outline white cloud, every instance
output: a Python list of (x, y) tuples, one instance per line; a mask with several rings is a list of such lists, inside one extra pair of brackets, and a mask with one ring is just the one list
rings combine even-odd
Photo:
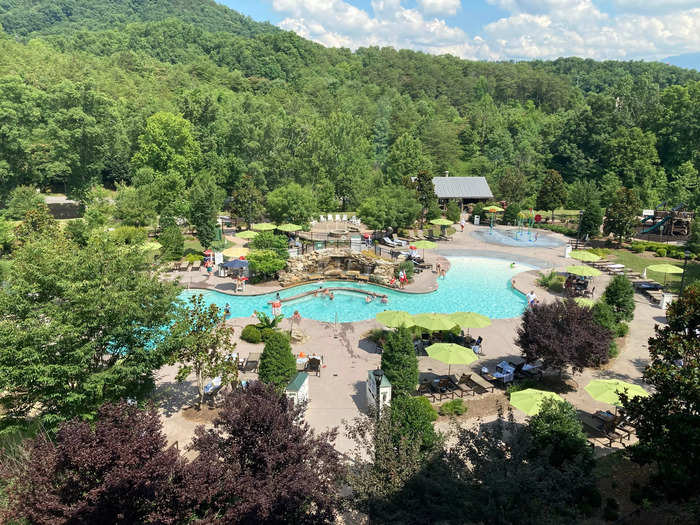
[[(616, 15), (609, 14), (598, 8), (595, 0), (485, 0), (505, 10), (508, 15), (483, 27), (479, 35), (469, 36), (460, 28), (449, 24), (442, 18), (428, 16), (429, 8), (448, 15), (462, 4), (457, 0), (418, 0), (418, 8), (405, 8), (400, 0), (371, 0), (371, 13), (351, 4), (351, 0), (272, 0), (273, 9), (287, 15), (280, 26), (328, 46), (340, 47), (387, 46), (416, 49), (436, 54), (448, 53), (472, 59), (547, 58), (572, 55), (602, 59), (656, 59), (700, 50), (700, 7), (685, 9), (688, 4), (698, 5), (698, 1), (665, 0), (662, 4), (676, 8), (652, 13), (628, 10)], [(630, 7), (662, 3), (655, 0), (614, 0), (618, 5)]]
[(459, 9), (461, 9), (461, 0), (418, 0), (418, 3), (421, 7), (423, 12), (433, 14), (449, 15), (452, 16), (456, 14)]

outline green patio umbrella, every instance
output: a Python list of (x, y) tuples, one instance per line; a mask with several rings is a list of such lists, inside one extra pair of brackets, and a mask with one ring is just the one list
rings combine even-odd
[(454, 343), (436, 343), (426, 348), (426, 352), (430, 357), (448, 365), (448, 376), (451, 372), (451, 365), (466, 365), (477, 361), (478, 357), (473, 350)]
[(579, 305), (579, 306), (587, 308), (591, 308), (595, 305), (595, 301), (593, 299), (581, 297), (578, 297), (573, 300)]
[(257, 223), (252, 225), (252, 229), (254, 230), (261, 231), (270, 231), (275, 229), (276, 227), (274, 224), (270, 223)]
[(413, 317), (408, 313), (404, 311), (398, 311), (389, 310), (378, 313), (376, 316), (377, 321), (388, 327), (397, 327), (401, 326), (410, 327), (414, 325)]
[[(412, 244), (418, 249), (423, 249), (425, 252), (425, 249), (433, 249), (437, 248), (437, 243), (432, 241), (423, 240), (419, 240)], [(425, 253), (423, 251), (423, 258), (425, 257)]]
[(302, 226), (300, 226), (296, 224), (291, 223), (287, 223), (277, 226), (276, 229), (278, 230), (290, 233), (302, 230)]
[(593, 262), (597, 261), (602, 258), (592, 253), (585, 250), (573, 250), (570, 255), (572, 259), (573, 258), (585, 262)]
[(491, 319), (483, 315), (472, 312), (455, 312), (447, 316), (463, 329), (467, 329), (468, 332), (470, 328), (483, 328), (491, 325)]
[(561, 397), (553, 392), (539, 390), (537, 389), (527, 389), (515, 392), (510, 395), (510, 404), (530, 416), (536, 415), (539, 411), (543, 400), (549, 398), (560, 401), (564, 401)]
[(448, 219), (441, 218), (437, 218), (430, 221), (431, 224), (442, 226), (450, 226), (454, 223)]
[(665, 264), (651, 265), (645, 268), (645, 272), (650, 271), (664, 274), (664, 286), (666, 283), (668, 273), (669, 274), (679, 274), (683, 273), (683, 269), (677, 266), (667, 263), (663, 263)]
[(244, 230), (246, 231), (242, 231), (235, 234), (236, 237), (249, 240), (255, 238), (258, 234), (257, 232), (250, 230)]
[(485, 211), (491, 213), (503, 212), (504, 210), (503, 208), (493, 205), (491, 206), (489, 206), (482, 209)]
[(592, 381), (584, 388), (593, 399), (620, 407), (621, 403), (618, 394), (624, 392), (633, 397), (640, 396), (645, 397), (649, 395), (641, 386), (616, 379), (597, 379)]
[(421, 314), (413, 315), (413, 325), (433, 331), (443, 331), (450, 330), (456, 326), (457, 324), (445, 314), (429, 313), (425, 313)]
[(587, 266), (579, 265), (571, 266), (566, 267), (566, 271), (571, 274), (586, 277), (593, 277), (603, 274), (600, 270)]

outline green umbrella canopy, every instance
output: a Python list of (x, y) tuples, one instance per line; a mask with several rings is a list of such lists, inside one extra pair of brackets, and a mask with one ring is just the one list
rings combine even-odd
[(433, 331), (443, 331), (450, 330), (456, 326), (456, 323), (445, 314), (429, 313), (422, 314), (413, 315), (413, 325)]
[(593, 262), (597, 261), (602, 258), (592, 253), (585, 250), (573, 250), (570, 255), (573, 258), (581, 261), (588, 262)]
[(449, 365), (448, 374), (451, 374), (451, 365), (466, 365), (478, 360), (477, 356), (472, 349), (464, 347), (460, 345), (452, 343), (436, 343), (426, 348), (427, 354), (432, 358)]
[(482, 209), (485, 211), (491, 213), (503, 212), (504, 210), (503, 208), (496, 206), (489, 206)]
[(621, 402), (619, 398), (618, 393), (626, 392), (631, 397), (641, 396), (645, 397), (649, 395), (641, 386), (616, 379), (597, 379), (590, 382), (585, 388), (586, 392), (594, 399), (609, 404), (620, 406)]
[(258, 223), (252, 225), (252, 229), (254, 230), (261, 231), (270, 231), (275, 229), (277, 227), (273, 224), (271, 223)]
[(455, 322), (459, 326), (466, 329), (473, 328), (483, 328), (491, 325), (491, 321), (488, 317), (472, 312), (456, 312), (448, 315), (448, 318)]
[(447, 219), (441, 218), (437, 219), (430, 220), (431, 224), (442, 226), (450, 226), (454, 223), (453, 222)]
[(437, 248), (437, 243), (435, 242), (424, 240), (420, 240), (413, 243), (414, 244), (412, 245), (419, 249), (433, 249)]
[(587, 266), (580, 265), (576, 266), (568, 266), (565, 270), (569, 273), (575, 275), (587, 277), (592, 277), (596, 276), (601, 275), (602, 272), (594, 268)]
[(414, 325), (413, 317), (408, 313), (404, 311), (398, 311), (388, 310), (378, 313), (376, 316), (377, 321), (386, 326), (391, 327), (397, 327), (401, 326), (410, 327)]
[(246, 231), (242, 231), (235, 234), (236, 237), (244, 239), (251, 239), (255, 238), (258, 234), (257, 232), (249, 230), (244, 230)]
[(303, 229), (302, 227), (296, 224), (291, 223), (287, 223), (285, 224), (279, 225), (276, 229), (281, 231), (288, 232), (294, 232), (299, 231)]
[(527, 389), (515, 392), (510, 395), (510, 404), (520, 410), (531, 416), (535, 415), (540, 411), (542, 400), (549, 398), (559, 401), (564, 401), (561, 397), (553, 392), (545, 391), (534, 389)]
[(646, 268), (646, 270), (659, 273), (668, 274), (679, 274), (683, 273), (683, 269), (677, 266), (666, 263), (665, 264), (651, 265)]
[(591, 308), (595, 305), (595, 301), (594, 300), (589, 298), (578, 297), (574, 299), (574, 300), (579, 306), (587, 308)]

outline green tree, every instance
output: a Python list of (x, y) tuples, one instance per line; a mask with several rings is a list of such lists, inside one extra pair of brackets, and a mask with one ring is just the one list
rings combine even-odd
[(616, 199), (616, 197), (622, 186), (620, 179), (613, 172), (606, 172), (602, 177), (600, 181), (600, 200), (602, 207), (609, 208)]
[(446, 213), (446, 217), (454, 223), (458, 223), (460, 219), (461, 215), (461, 210), (459, 206), (456, 201), (452, 200), (448, 202)]
[(671, 172), (670, 180), (666, 197), (671, 202), (673, 206), (684, 204), (689, 207), (700, 204), (700, 202), (695, 201), (694, 196), (700, 188), (698, 175), (699, 173), (691, 161), (687, 161)]
[(110, 199), (106, 190), (100, 186), (93, 186), (88, 188), (82, 201), (85, 207), (84, 219), (88, 229), (105, 228), (113, 217), (114, 207)]
[(198, 404), (203, 403), (205, 380), (220, 376), (222, 386), (235, 383), (237, 379), (237, 362), (229, 355), (236, 346), (232, 341), (234, 329), (225, 324), (226, 314), (213, 304), (206, 305), (202, 294), (190, 297), (188, 304), (178, 308), (174, 316), (174, 321), (169, 330), (169, 335), (164, 345), (171, 355), (171, 364), (177, 363), (179, 367), (176, 377), (179, 382), (185, 381), (191, 373), (195, 375), (199, 395)]
[(44, 203), (27, 211), (21, 223), (15, 228), (14, 235), (15, 239), (21, 244), (26, 242), (37, 236), (44, 236), (49, 237), (58, 234), (60, 228), (57, 221), (50, 213), (48, 208)]
[(641, 203), (636, 191), (624, 187), (619, 189), (614, 198), (607, 209), (603, 227), (603, 232), (607, 235), (612, 234), (617, 237), (619, 243), (631, 236), (634, 228), (638, 222), (637, 218), (641, 210)]
[(587, 437), (583, 430), (581, 421), (575, 407), (566, 401), (562, 401), (554, 399), (544, 399), (541, 404), (540, 411), (529, 419), (528, 426), (532, 436), (534, 447), (539, 451), (549, 454), (550, 463), (559, 469), (569, 462), (583, 458), (588, 458), (589, 467), (593, 467), (592, 452), (589, 446)]
[(396, 427), (394, 433), (394, 441), (396, 446), (400, 446), (400, 440), (407, 438), (420, 444), (420, 451), (424, 454), (432, 454), (440, 446), (440, 436), (435, 430), (433, 423), (437, 418), (437, 412), (426, 397), (400, 396), (392, 398), (391, 407), (391, 418)]
[(184, 237), (180, 229), (177, 225), (173, 224), (164, 228), (158, 238), (159, 242), (162, 246), (161, 251), (161, 257), (166, 261), (179, 259), (183, 256), (184, 250)]
[(696, 254), (700, 253), (700, 217), (693, 220), (691, 227), (691, 234), (688, 240), (686, 245), (689, 250)]
[(600, 228), (603, 222), (603, 212), (597, 201), (593, 201), (587, 204), (580, 219), (580, 233), (582, 237), (588, 236), (595, 237), (600, 234)]
[(616, 275), (606, 288), (603, 295), (603, 299), (612, 309), (615, 315), (617, 322), (633, 320), (634, 315), (635, 306), (634, 299), (634, 289), (632, 284), (626, 276), (622, 275)]
[(420, 213), (421, 206), (417, 199), (415, 191), (401, 186), (387, 186), (378, 190), (375, 195), (369, 197), (362, 202), (358, 209), (358, 214), (364, 224), (373, 229), (380, 230), (390, 228), (408, 228), (413, 226)]
[(4, 253), (9, 252), (15, 237), (13, 229), (13, 223), (0, 218), (0, 256)]
[(190, 189), (188, 196), (189, 205), (188, 216), (189, 222), (194, 226), (197, 238), (204, 249), (208, 249), (216, 238), (216, 231), (218, 223), (218, 214), (223, 204), (225, 193), (215, 182), (213, 177), (207, 174), (201, 174)]
[(154, 371), (165, 363), (165, 354), (159, 342), (166, 331), (178, 289), (173, 283), (163, 282), (150, 272), (143, 251), (136, 247), (117, 246), (101, 235), (94, 235), (84, 249), (55, 234), (48, 236), (36, 236), (15, 251), (10, 278), (0, 292), (0, 402), (3, 407), (5, 424), (22, 423), (25, 417), (34, 414), (51, 429), (60, 421), (76, 417), (92, 419), (101, 403), (129, 398), (142, 401), (154, 388)]
[(3, 214), (8, 219), (18, 220), (23, 218), (28, 211), (44, 203), (43, 197), (38, 193), (36, 188), (32, 186), (16, 186), (9, 194), (6, 204), (6, 208)]
[(418, 194), (418, 199), (422, 207), (421, 220), (422, 225), (426, 213), (431, 207), (437, 204), (437, 197), (435, 193), (434, 185), (432, 180), (433, 178), (429, 172), (422, 170), (416, 176), (415, 183), (415, 187)]
[(250, 241), (250, 245), (252, 249), (261, 251), (266, 250), (273, 251), (279, 259), (286, 260), (289, 256), (287, 236), (277, 235), (270, 231), (266, 231), (264, 232), (260, 232), (255, 238)]
[(410, 330), (404, 327), (400, 327), (395, 331), (388, 333), (382, 354), (381, 367), (392, 386), (392, 397), (411, 396), (415, 392), (418, 382), (418, 363)]
[(530, 183), (526, 175), (520, 170), (507, 166), (503, 171), (498, 178), (497, 187), (499, 196), (509, 204), (509, 207), (514, 204), (520, 204), (530, 193)]
[(256, 281), (261, 281), (273, 279), (279, 271), (285, 268), (286, 264), (285, 260), (279, 257), (277, 253), (271, 250), (254, 250), (249, 253), (247, 257), (250, 268)]
[(232, 193), (230, 201), (230, 206), (233, 213), (244, 220), (248, 227), (262, 217), (264, 210), (264, 199), (261, 191), (256, 184), (254, 178), (248, 174), (243, 174), (236, 184)]
[(421, 170), (432, 172), (432, 164), (430, 160), (424, 153), (422, 142), (410, 134), (406, 133), (397, 138), (390, 147), (386, 158), (385, 167), (387, 182), (393, 185), (408, 185), (411, 178), (417, 175)]
[(655, 463), (657, 471), (654, 484), (662, 487), (675, 498), (696, 494), (700, 487), (700, 480), (697, 475), (700, 468), (700, 341), (697, 336), (700, 325), (700, 289), (696, 284), (686, 288), (680, 298), (670, 305), (666, 312), (667, 324), (655, 326), (655, 336), (649, 340), (650, 361), (643, 374), (644, 381), (653, 387), (653, 392), (647, 397), (628, 398), (621, 394), (626, 412), (636, 423), (636, 432), (639, 442), (628, 449), (632, 459), (641, 464)]
[(118, 184), (115, 200), (114, 216), (124, 224), (132, 226), (147, 226), (152, 225), (156, 218), (156, 213), (154, 205), (149, 194), (144, 187), (139, 187), (127, 186), (124, 184)]
[(544, 178), (541, 183), (540, 189), (537, 196), (536, 206), (538, 209), (552, 211), (564, 205), (567, 197), (567, 188), (559, 172), (552, 170), (548, 170)]
[(279, 389), (283, 389), (296, 376), (296, 362), (291, 350), (289, 339), (284, 333), (278, 331), (274, 331), (267, 337), (263, 351), (260, 358), (259, 369), (259, 379), (264, 382), (275, 385)]
[(520, 206), (516, 203), (512, 203), (507, 206), (504, 212), (502, 218), (503, 224), (514, 225), (518, 223), (519, 215), (521, 210)]
[(266, 206), (269, 217), (275, 222), (279, 224), (288, 222), (302, 224), (307, 224), (317, 212), (316, 201), (312, 189), (308, 187), (303, 187), (296, 183), (290, 183), (274, 190), (267, 195), (266, 202)]

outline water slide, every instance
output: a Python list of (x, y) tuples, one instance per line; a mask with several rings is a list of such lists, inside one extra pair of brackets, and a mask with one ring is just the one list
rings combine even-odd
[[(670, 213), (660, 221), (648, 228), (644, 229), (640, 232), (642, 234), (651, 233), (653, 232), (663, 225), (672, 218), (673, 214)], [(671, 212), (674, 212), (686, 206), (682, 203), (672, 209)]]
[[(650, 215), (645, 215), (640, 222), (643, 224), (650, 219), (653, 220), (655, 216), (654, 214)], [(666, 202), (663, 202), (656, 207), (654, 211), (661, 209), (665, 206)]]

